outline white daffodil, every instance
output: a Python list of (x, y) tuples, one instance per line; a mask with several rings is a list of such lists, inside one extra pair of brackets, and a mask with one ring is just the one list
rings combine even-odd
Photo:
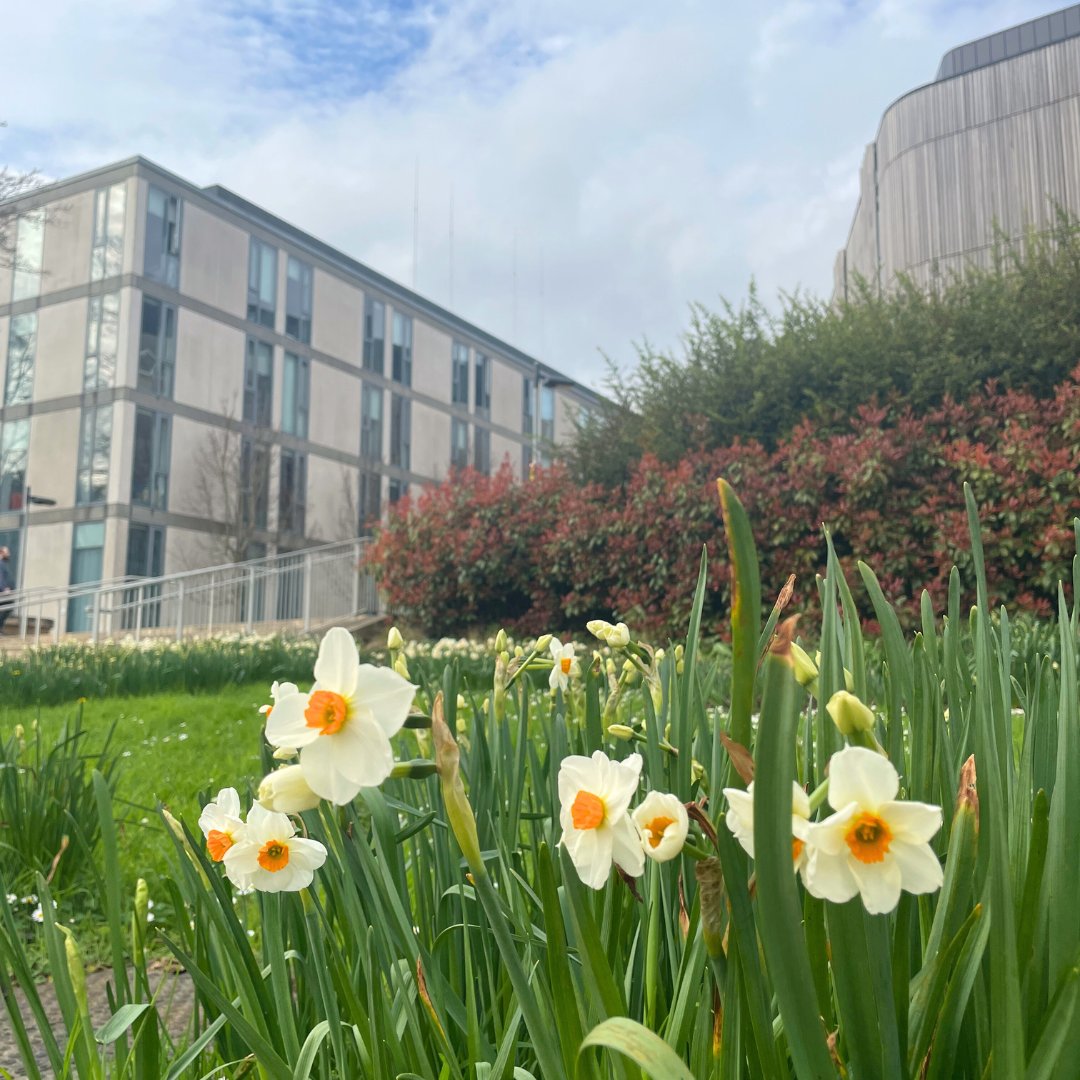
[(638, 786), (642, 764), (641, 756), (635, 753), (622, 762), (611, 761), (602, 751), (595, 751), (591, 757), (568, 756), (561, 762), (558, 782), (561, 807), (562, 843), (566, 848), (583, 883), (594, 889), (601, 889), (608, 879), (613, 861), (630, 876), (640, 876), (644, 870), (644, 853), (638, 832), (627, 811), (632, 797)]
[(216, 799), (206, 804), (198, 820), (199, 826), (206, 838), (208, 853), (213, 861), (221, 862), (231, 847), (242, 839), (245, 831), (245, 826), (241, 817), (240, 802), (236, 789), (230, 787), (220, 790)]
[(552, 691), (559, 689), (565, 693), (568, 687), (570, 676), (579, 674), (580, 670), (575, 654), (575, 646), (571, 641), (564, 645), (556, 638), (552, 638), (549, 647), (553, 661), (553, 665), (549, 678), (549, 686)]
[(312, 791), (304, 776), (301, 766), (297, 764), (277, 769), (266, 776), (261, 782), (258, 789), (258, 802), (268, 810), (288, 814), (295, 814), (317, 807), (320, 802), (319, 796)]
[(267, 704), (260, 707), (259, 712), (267, 719), (268, 719), (274, 707), (278, 704), (279, 700), (290, 695), (299, 693), (298, 687), (294, 683), (288, 682), (283, 683), (276, 681), (272, 684), (271, 691), (271, 695), (273, 704)]
[(251, 887), (264, 892), (297, 891), (310, 885), (316, 869), (324, 863), (327, 853), (325, 847), (319, 842), (296, 836), (293, 824), (285, 814), (269, 811), (256, 802), (249, 811), (245, 836), (225, 853), (224, 863), (227, 876), (239, 888)]
[[(745, 791), (735, 788), (724, 788), (723, 793), (729, 802), (729, 810), (726, 816), (727, 825), (740, 844), (751, 858), (755, 857), (754, 822), (753, 800), (754, 796), (754, 785), (752, 781)], [(792, 782), (792, 849), (793, 869), (803, 874), (804, 884), (808, 857), (807, 846), (810, 834), (810, 806), (807, 794), (797, 782)]]
[(274, 746), (299, 748), (299, 767), (308, 785), (315, 794), (339, 806), (351, 801), (361, 788), (377, 786), (389, 776), (394, 763), (390, 739), (403, 727), (413, 700), (415, 686), (390, 669), (361, 664), (351, 635), (342, 628), (333, 628), (323, 637), (314, 671), (315, 681), (310, 694), (297, 693), (278, 698), (266, 724), (266, 739)]
[(592, 620), (587, 623), (586, 627), (590, 633), (613, 648), (624, 647), (630, 642), (630, 633), (626, 624), (621, 622), (613, 625), (603, 620)]
[(643, 801), (632, 813), (632, 819), (640, 831), (644, 854), (657, 862), (669, 861), (680, 853), (686, 840), (689, 826), (689, 819), (685, 804), (675, 795), (651, 790)]
[(892, 763), (880, 754), (862, 747), (849, 747), (836, 753), (830, 761), (828, 800), (836, 813), (811, 827), (809, 859), (805, 879), (808, 890), (817, 897), (842, 904), (860, 894), (867, 911), (876, 915), (890, 912), (896, 907), (902, 889), (918, 895), (935, 891), (943, 884), (942, 866), (928, 843), (942, 826), (941, 808), (918, 802), (896, 801), (900, 779)]

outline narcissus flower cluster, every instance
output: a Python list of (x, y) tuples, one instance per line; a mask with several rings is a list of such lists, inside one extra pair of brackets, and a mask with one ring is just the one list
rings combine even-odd
[(674, 795), (652, 792), (631, 815), (628, 807), (639, 785), (642, 762), (640, 754), (633, 754), (623, 761), (612, 761), (603, 751), (595, 751), (590, 757), (571, 755), (561, 761), (558, 781), (561, 810), (562, 841), (583, 883), (594, 889), (601, 889), (608, 879), (613, 863), (630, 877), (640, 876), (644, 871), (646, 856), (660, 862), (674, 858), (683, 849), (690, 822), (685, 805)]
[[(902, 890), (918, 895), (935, 891), (942, 886), (943, 870), (929, 843), (943, 824), (941, 808), (919, 802), (898, 800), (899, 776), (891, 762), (879, 752), (851, 745), (833, 755), (829, 765), (828, 803), (835, 812), (820, 822), (811, 822), (809, 800), (798, 784), (793, 785), (792, 826), (793, 869), (799, 873), (808, 892), (818, 898), (841, 903), (860, 896), (869, 914), (884, 914), (896, 909)], [(750, 856), (755, 856), (752, 783), (746, 792), (730, 788), (723, 791), (729, 802), (728, 826)]]
[(212, 860), (223, 864), (226, 875), (239, 891), (257, 890), (267, 892), (299, 891), (311, 884), (315, 870), (325, 862), (327, 851), (321, 843), (296, 835), (295, 825), (286, 814), (269, 811), (258, 803), (252, 805), (246, 821), (241, 817), (239, 796), (235, 788), (224, 788), (203, 810), (198, 822), (207, 840), (207, 850)]

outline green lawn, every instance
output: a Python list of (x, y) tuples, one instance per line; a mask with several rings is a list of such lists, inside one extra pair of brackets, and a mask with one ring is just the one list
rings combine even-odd
[[(118, 816), (121, 820), (124, 871), (133, 883), (137, 875), (152, 880), (167, 870), (173, 853), (154, 810), (160, 800), (195, 831), (201, 793), (215, 793), (223, 786), (234, 786), (244, 794), (245, 784), (256, 785), (261, 777), (260, 753), (263, 719), (257, 707), (269, 701), (269, 687), (261, 683), (229, 688), (207, 695), (176, 693), (85, 701), (82, 706), (87, 751), (98, 751), (114, 721), (113, 746), (121, 756), (116, 796)], [(46, 737), (58, 733), (64, 722), (74, 717), (78, 704), (35, 708), (0, 706), (0, 739), (8, 736), (17, 723), (28, 729), (38, 717)]]

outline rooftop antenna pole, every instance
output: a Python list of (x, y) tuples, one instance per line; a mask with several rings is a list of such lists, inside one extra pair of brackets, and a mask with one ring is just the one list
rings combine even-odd
[(449, 307), (453, 311), (454, 303), (454, 186), (451, 182), (450, 193), (449, 218)]
[(412, 278), (412, 288), (416, 291), (418, 276), (418, 246), (420, 185), (419, 172), (419, 156), (415, 158), (414, 177), (414, 197), (413, 220), (413, 255)]
[(545, 252), (542, 244), (540, 250), (540, 338), (541, 358), (547, 360), (545, 286)]

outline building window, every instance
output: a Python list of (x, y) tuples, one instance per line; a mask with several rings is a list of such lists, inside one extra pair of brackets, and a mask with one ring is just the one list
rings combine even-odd
[(369, 297), (365, 298), (363, 339), (363, 367), (380, 375), (384, 374), (385, 332), (385, 304), (381, 301)]
[(126, 200), (126, 184), (118, 183), (109, 187), (96, 190), (94, 198), (94, 215), (91, 260), (91, 281), (97, 281), (120, 274), (123, 266), (123, 237)]
[(475, 358), (475, 411), (479, 416), (490, 417), (492, 375), (492, 367), (491, 358), (477, 351)]
[(395, 504), (408, 494), (408, 482), (395, 478), (391, 478), (388, 483), (388, 504)]
[(270, 344), (248, 337), (246, 350), (243, 407), (243, 421), (269, 430), (272, 422), (272, 414), (273, 350)]
[(383, 403), (384, 395), (381, 388), (365, 383), (363, 383), (361, 395), (361, 425), (360, 456), (370, 461), (381, 461), (383, 454)]
[(524, 377), (523, 382), (522, 413), (522, 432), (527, 435), (532, 435), (535, 415), (535, 383), (530, 377)]
[(0, 431), (0, 510), (23, 510), (27, 467), (30, 427), (30, 418), (6, 422)]
[(491, 433), (489, 429), (477, 426), (474, 431), (474, 466), (477, 471), (486, 475), (490, 473), (491, 457)]
[(307, 457), (304, 453), (283, 449), (281, 455), (279, 491), (279, 506), (278, 531), (302, 537), (305, 532), (305, 517), (307, 474)]
[(381, 516), (381, 491), (382, 479), (381, 474), (372, 470), (362, 470), (359, 475), (359, 530), (361, 534), (368, 532), (372, 523), (377, 522)]
[(5, 406), (31, 402), (33, 384), (37, 329), (37, 312), (13, 316), (10, 321), (4, 399)]
[(392, 379), (406, 386), (411, 386), (413, 330), (412, 318), (394, 311), (392, 329)]
[(452, 403), (468, 407), (469, 401), (469, 350), (467, 346), (454, 341), (452, 348)]
[(113, 386), (117, 359), (120, 299), (118, 292), (89, 298), (86, 349), (84, 364), (84, 390), (89, 392)]
[(533, 462), (533, 450), (531, 445), (527, 444), (522, 446), (521, 478), (524, 480), (530, 478), (530, 474)]
[(310, 344), (311, 338), (313, 271), (311, 266), (289, 255), (287, 264), (285, 335), (306, 344)]
[(411, 458), (411, 404), (410, 400), (394, 393), (391, 397), (390, 450), (390, 465), (409, 470)]
[(15, 228), (15, 246), (12, 264), (14, 273), (13, 278), (12, 301), (36, 297), (40, 293), (45, 216), (43, 211), (37, 211), (18, 217)]
[(131, 502), (159, 510), (167, 509), (171, 448), (171, 419), (169, 415), (140, 408), (136, 410), (136, 419)]
[(174, 288), (178, 288), (181, 235), (181, 204), (178, 197), (151, 186), (148, 193), (145, 248), (144, 253), (144, 276)]
[(450, 463), (453, 468), (462, 469), (467, 467), (469, 458), (468, 447), (468, 423), (454, 416), (451, 420), (451, 458)]
[(243, 525), (265, 530), (268, 525), (269, 492), (270, 484), (270, 450), (269, 446), (246, 437), (241, 440), (241, 497), (240, 516)]
[[(161, 526), (131, 523), (128, 532), (128, 546), (125, 573), (131, 577), (160, 578), (164, 572), (165, 529)], [(136, 627), (155, 627), (161, 624), (160, 583), (125, 590), (122, 620), (122, 628), (129, 629)]]
[[(103, 522), (81, 522), (74, 526), (69, 584), (75, 586), (99, 582), (102, 576), (105, 527)], [(67, 613), (67, 631), (72, 632), (84, 632), (92, 629), (93, 593), (70, 597)]]
[(112, 423), (112, 405), (85, 407), (82, 413), (76, 493), (76, 505), (84, 505), (106, 501), (111, 447)]
[(309, 358), (286, 352), (284, 357), (281, 428), (283, 432), (305, 439), (308, 437), (309, 423), (310, 378), (310, 363)]
[(249, 273), (247, 315), (247, 319), (271, 329), (275, 326), (277, 283), (277, 249), (257, 239), (253, 236), (250, 241), (249, 258)]
[(541, 390), (541, 400), (540, 435), (542, 440), (549, 444), (553, 444), (555, 439), (555, 393), (553, 387), (543, 386)]
[(151, 297), (144, 296), (142, 306), (137, 385), (139, 390), (161, 397), (172, 397), (173, 388), (176, 344), (176, 307)]

